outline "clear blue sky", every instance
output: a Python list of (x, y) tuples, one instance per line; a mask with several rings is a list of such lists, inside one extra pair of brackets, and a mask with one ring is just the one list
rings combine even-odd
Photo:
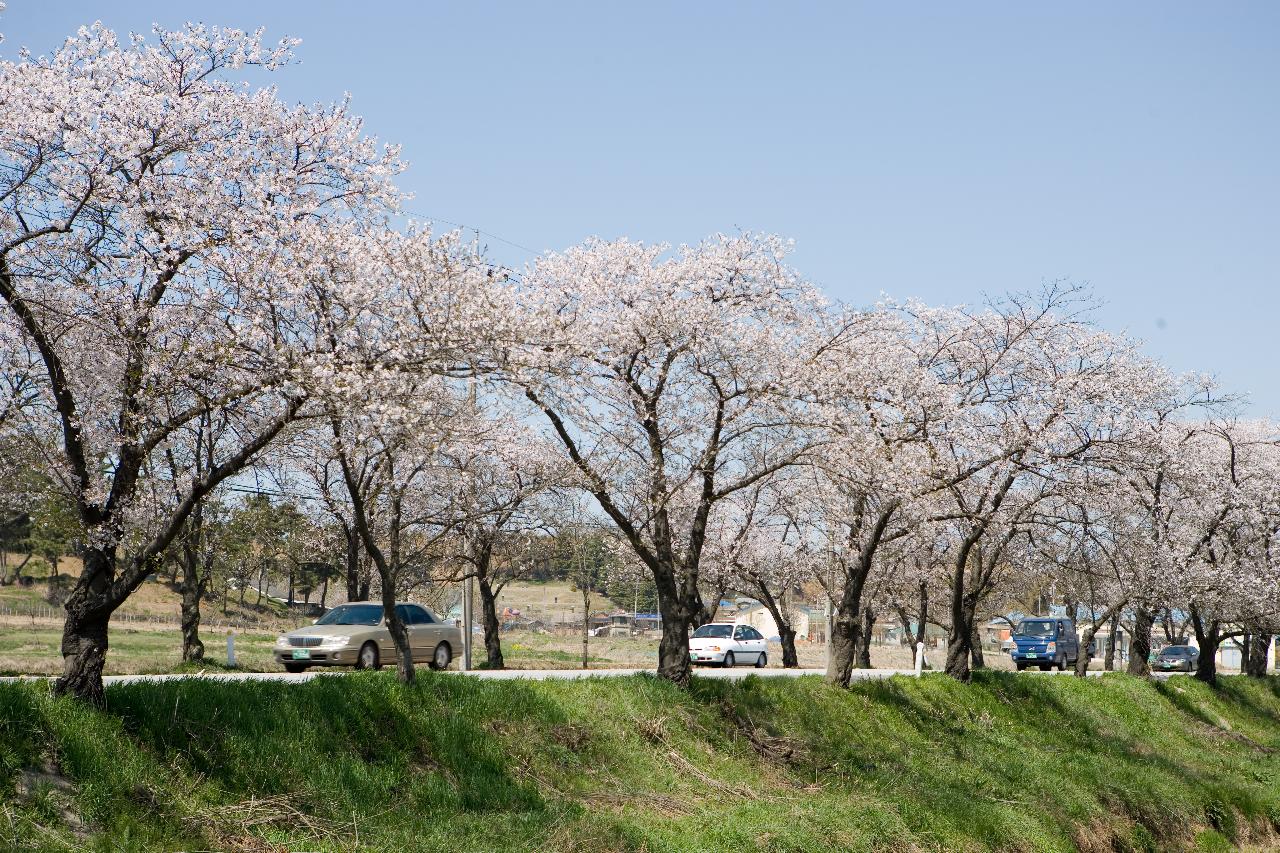
[[(1213, 371), (1230, 389), (1253, 394), (1252, 414), (1280, 415), (1276, 322), (1280, 317), (1280, 3), (969, 4), (581, 3), (62, 2), (11, 0), (0, 21), (6, 57), (23, 45), (47, 53), (77, 26), (98, 19), (120, 31), (199, 20), (301, 37), (300, 64), (273, 75), (286, 100), (334, 100), (347, 91), (373, 134), (404, 145), (413, 212), (472, 226), (535, 250), (562, 248), (592, 235), (683, 243), (735, 228), (780, 233), (798, 241), (793, 264), (833, 295), (861, 305), (887, 294), (955, 304), (1061, 277), (1090, 284), (1105, 303), (1100, 322), (1140, 338), (1173, 368)], [(490, 238), (494, 259), (519, 266), (530, 254)]]

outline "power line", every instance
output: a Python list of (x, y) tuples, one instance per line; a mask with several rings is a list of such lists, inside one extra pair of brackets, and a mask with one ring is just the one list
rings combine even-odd
[(443, 223), (467, 231), (472, 231), (479, 235), (483, 235), (525, 252), (535, 257), (539, 256), (541, 252), (479, 228), (439, 217), (435, 217), (423, 212), (405, 211), (403, 213), (430, 221)]

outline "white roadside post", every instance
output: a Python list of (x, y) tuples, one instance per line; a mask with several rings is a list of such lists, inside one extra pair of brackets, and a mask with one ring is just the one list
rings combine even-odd
[(226, 646), (227, 668), (236, 668), (235, 648), (234, 647), (235, 634), (234, 629), (228, 629), (227, 636)]
[(918, 641), (916, 648), (915, 671), (915, 677), (920, 677), (923, 671), (924, 659), (924, 653), (925, 645), (923, 641)]

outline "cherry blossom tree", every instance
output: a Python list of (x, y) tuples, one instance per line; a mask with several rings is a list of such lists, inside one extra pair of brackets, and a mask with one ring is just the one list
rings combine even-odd
[(475, 580), (480, 595), (487, 663), (490, 669), (504, 669), (497, 604), (498, 596), (507, 584), (524, 576), (534, 568), (533, 552), (534, 536), (551, 525), (543, 499), (551, 488), (567, 486), (566, 466), (558, 449), (511, 418), (481, 417), (470, 431), (470, 437), (441, 449), (442, 479), (452, 483), (453, 501), (448, 524), (461, 541), (460, 568), (450, 579)]
[(724, 578), (717, 586), (735, 589), (760, 601), (770, 613), (778, 630), (784, 668), (799, 667), (793, 606), (794, 593), (816, 577), (817, 568), (826, 562), (826, 554), (812, 542), (804, 540), (802, 531), (793, 522), (787, 511), (785, 493), (777, 493), (786, 477), (775, 477), (740, 493), (721, 507), (714, 520), (704, 557), (704, 572)]
[(1093, 329), (1081, 318), (1077, 292), (1055, 286), (1035, 297), (1012, 297), (981, 311), (920, 312), (926, 331), (922, 339), (936, 342), (939, 354), (931, 368), (955, 395), (954, 415), (929, 430), (930, 478), (945, 484), (946, 509), (939, 517), (952, 539), (951, 598), (947, 672), (958, 679), (968, 679), (977, 629), (976, 615), (985, 597), (996, 588), (1020, 537), (1028, 536), (1038, 507), (1068, 475), (1069, 470), (1128, 424), (1131, 401), (1148, 377), (1131, 343)]
[(782, 263), (787, 249), (779, 239), (750, 236), (714, 238), (667, 255), (667, 248), (627, 242), (592, 242), (563, 253), (543, 256), (524, 273), (520, 286), (528, 344), (508, 353), (508, 377), (543, 419), (587, 490), (655, 578), (663, 624), (659, 655), (659, 675), (684, 685), (690, 677), (689, 628), (706, 617), (699, 591), (702, 557), (713, 512), (719, 503), (801, 457), (812, 439), (790, 406), (799, 390), (813, 386), (807, 374), (831, 333), (813, 320), (827, 309), (818, 294)]
[[(309, 247), (329, 241), (331, 223), (353, 231), (380, 219), (400, 198), (391, 180), (400, 167), (395, 152), (367, 139), (345, 106), (287, 107), (269, 90), (253, 91), (224, 77), (247, 64), (273, 69), (289, 60), (291, 42), (264, 48), (260, 34), (195, 26), (120, 43), (111, 31), (97, 26), (81, 30), (50, 57), (0, 62), (0, 297), (7, 309), (3, 322), (14, 327), (39, 358), (42, 411), (62, 438), (57, 473), (85, 528), (84, 571), (66, 602), (63, 673), (56, 690), (100, 703), (109, 617), (150, 573), (202, 499), (253, 459), (305, 409), (313, 371), (334, 373), (334, 357), (314, 358), (329, 347), (312, 336), (317, 305), (305, 274)], [(182, 485), (182, 499), (124, 550), (146, 468), (178, 430), (213, 413), (233, 420), (237, 436), (202, 473)]]

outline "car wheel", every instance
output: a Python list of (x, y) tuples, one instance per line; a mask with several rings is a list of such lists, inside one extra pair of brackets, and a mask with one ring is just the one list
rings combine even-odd
[(733, 652), (726, 652), (723, 661), (723, 667), (728, 668), (733, 668), (736, 664), (736, 660)]
[(1025, 670), (1026, 666), (1025, 662), (1015, 662), (1016, 671), (1021, 672)]
[(356, 669), (367, 670), (377, 670), (381, 669), (380, 656), (376, 644), (370, 641), (365, 643), (360, 649), (357, 655), (356, 665)]
[(431, 669), (439, 671), (447, 669), (451, 661), (451, 649), (448, 643), (442, 642), (435, 648), (430, 665)]
[(767, 667), (767, 653), (761, 652), (755, 664), (756, 668), (763, 668)]
[(308, 668), (307, 665), (299, 663), (284, 663), (285, 670), (290, 673), (299, 673), (303, 672)]
[(1065, 671), (1066, 667), (1066, 662), (1065, 658), (1059, 658), (1055, 663), (1055, 668), (1060, 672)]

